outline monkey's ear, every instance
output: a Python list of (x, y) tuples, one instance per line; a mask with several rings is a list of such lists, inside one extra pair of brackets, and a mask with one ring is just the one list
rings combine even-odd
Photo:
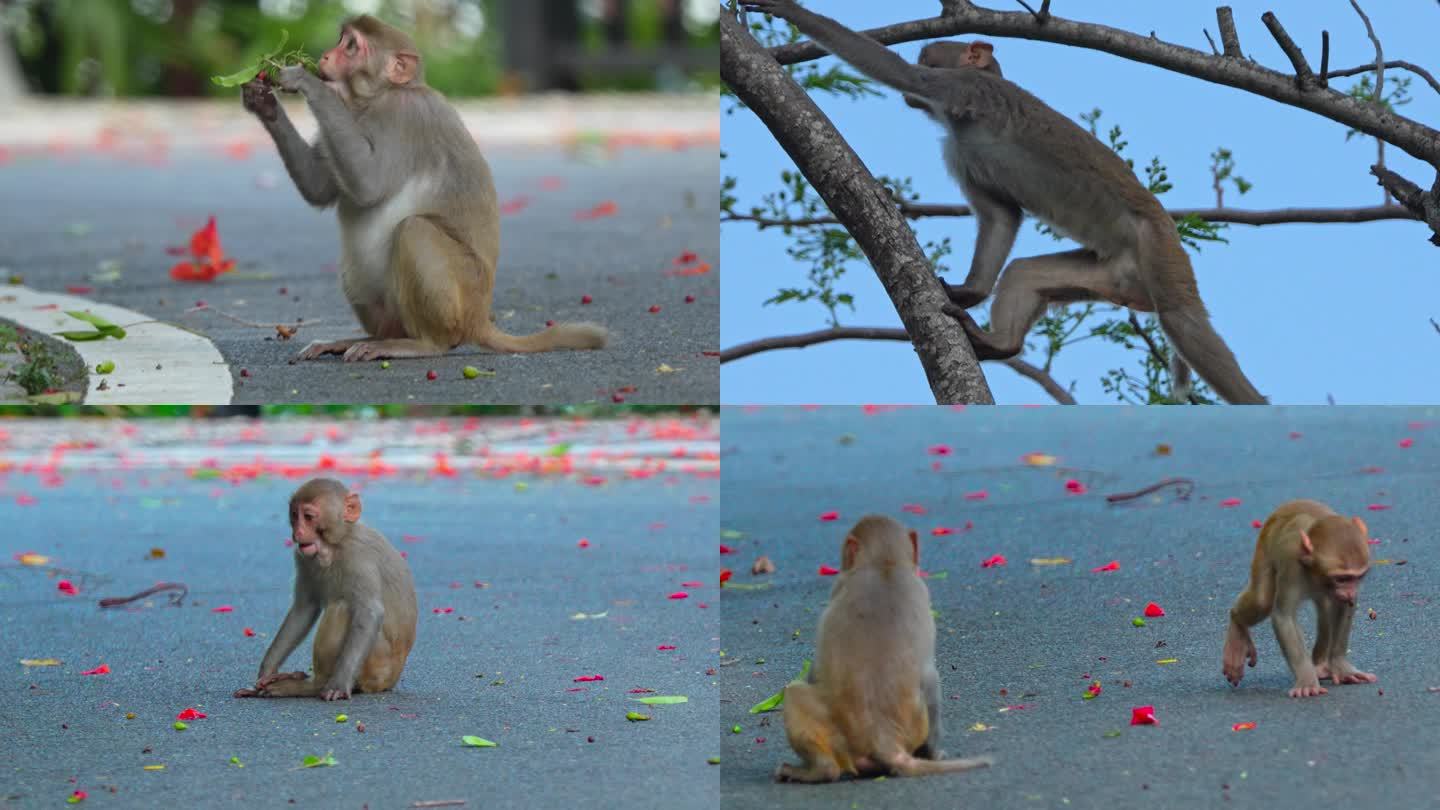
[(1314, 551), (1313, 544), (1309, 535), (1304, 530), (1300, 530), (1300, 535), (1301, 539), (1300, 558), (1303, 561), (1307, 561), (1313, 557)]
[(343, 510), (343, 518), (345, 522), (350, 523), (357, 522), (360, 518), (362, 511), (362, 506), (360, 496), (356, 493), (350, 492), (345, 495)]
[(912, 529), (908, 532), (909, 539), (912, 547), (912, 553), (914, 564), (918, 567), (919, 563), (918, 540), (918, 535), (916, 531)]
[(976, 41), (969, 44), (965, 56), (965, 62), (981, 69), (988, 68), (993, 62), (993, 45), (987, 42)]
[(1352, 521), (1357, 528), (1364, 534), (1368, 536), (1368, 527), (1360, 517), (1356, 516), (1352, 517)]
[(386, 66), (386, 75), (391, 84), (405, 85), (413, 81), (418, 72), (419, 60), (418, 54), (406, 51), (397, 51), (390, 58)]
[(859, 551), (859, 540), (853, 534), (848, 535), (842, 547), (842, 570), (849, 570), (854, 567)]

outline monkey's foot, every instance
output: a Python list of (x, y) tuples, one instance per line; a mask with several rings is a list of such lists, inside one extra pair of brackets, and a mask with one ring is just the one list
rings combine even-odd
[(356, 338), (337, 341), (313, 341), (300, 352), (290, 361), (292, 364), (299, 361), (316, 359), (327, 354), (344, 354), (353, 346), (369, 339), (367, 338)]
[(1341, 661), (1324, 668), (1317, 667), (1317, 672), (1325, 671), (1321, 678), (1331, 677), (1336, 685), (1348, 684), (1373, 683), (1378, 682), (1378, 677), (1374, 674), (1357, 670), (1347, 661)]
[(303, 680), (308, 677), (307, 673), (302, 671), (282, 673), (273, 673), (257, 680), (256, 688), (262, 690), (276, 682), (286, 680)]
[[(986, 293), (961, 285), (952, 285), (942, 280), (944, 286), (950, 301), (951, 308), (966, 310), (983, 302), (987, 296)], [(950, 314), (947, 308), (946, 313)]]
[(836, 764), (832, 763), (827, 766), (818, 764), (810, 767), (800, 767), (782, 763), (774, 773), (774, 781), (779, 782), (816, 783), (837, 781), (841, 774), (840, 768)]
[(319, 692), (319, 698), (324, 701), (328, 702), (338, 700), (348, 700), (351, 696), (351, 689), (335, 687), (328, 687)]
[(343, 361), (348, 362), (360, 362), (392, 358), (415, 358), (439, 356), (444, 355), (448, 350), (425, 341), (413, 339), (390, 339), (382, 340), (354, 342), (343, 354)]
[(958, 321), (967, 334), (978, 360), (996, 360), (1007, 359), (1016, 355), (1023, 349), (1023, 344), (1012, 349), (993, 342), (993, 334), (983, 329), (966, 310), (952, 303), (942, 305), (942, 312)]
[(1327, 694), (1328, 690), (1316, 683), (1309, 685), (1304, 685), (1298, 684), (1289, 690), (1288, 694), (1291, 698), (1319, 696)]

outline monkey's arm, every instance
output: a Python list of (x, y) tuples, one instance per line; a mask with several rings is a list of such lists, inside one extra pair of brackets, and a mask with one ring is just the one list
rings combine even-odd
[(302, 590), (303, 586), (297, 583), (296, 598), (261, 663), (258, 678), (261, 679), (276, 672), (285, 660), (308, 634), (320, 615), (321, 605)]
[(333, 175), (318, 147), (304, 140), (282, 109), (276, 105), (277, 115), (274, 121), (265, 121), (265, 126), (275, 143), (286, 168), (302, 197), (313, 206), (323, 208), (333, 204), (337, 199), (338, 191)]
[(866, 36), (850, 30), (836, 20), (810, 11), (797, 5), (791, 0), (742, 0), (741, 4), (749, 10), (760, 11), (789, 21), (832, 54), (847, 62), (873, 79), (900, 91), (927, 98), (935, 98), (919, 67), (910, 64), (881, 44)]
[[(1303, 633), (1299, 625), (1297, 614), (1301, 593), (1297, 582), (1285, 582), (1283, 572), (1279, 592), (1271, 620), (1278, 644), (1294, 676), (1295, 682), (1289, 693), (1291, 697), (1305, 697), (1325, 694), (1326, 690), (1319, 686), (1318, 674), (1307, 650)], [(1300, 572), (1292, 571), (1291, 576), (1301, 576)]]
[(367, 206), (376, 203), (384, 196), (383, 175), (378, 166), (375, 147), (340, 96), (317, 77), (307, 71), (298, 80), (298, 89), (304, 96), (319, 124), (320, 136), (327, 148), (328, 156), (338, 183), (358, 205)]

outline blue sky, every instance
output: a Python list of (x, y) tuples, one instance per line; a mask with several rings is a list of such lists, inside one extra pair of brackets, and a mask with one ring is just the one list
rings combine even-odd
[[(1276, 404), (1309, 403), (1429, 403), (1440, 401), (1440, 338), (1427, 318), (1440, 319), (1440, 249), (1428, 244), (1429, 230), (1416, 221), (1360, 224), (1229, 226), (1226, 244), (1212, 244), (1191, 257), (1214, 324), (1254, 383)], [(1226, 206), (1249, 209), (1377, 205), (1382, 194), (1368, 170), (1377, 155), (1374, 138), (1346, 138), (1344, 125), (1258, 96), (1090, 50), (1023, 40), (989, 38), (1007, 76), (1072, 118), (1098, 106), (1102, 131), (1119, 124), (1137, 167), (1160, 156), (1175, 187), (1160, 198), (1169, 207), (1213, 207), (1208, 156), (1219, 146), (1233, 150), (1238, 173), (1256, 186), (1243, 197), (1227, 189)], [(771, 351), (724, 364), (721, 396), (726, 403), (933, 402), (918, 360), (907, 342), (838, 341), (798, 350)], [(723, 224), (722, 346), (825, 327), (825, 311), (814, 302), (761, 306), (781, 286), (804, 286), (806, 267), (789, 260), (779, 228), (761, 232), (745, 222)], [(964, 202), (940, 161), (938, 127), (886, 89), (884, 97), (853, 101), (822, 95), (813, 96), (874, 174), (911, 178), (923, 202)], [(1272, 69), (1289, 70), (1289, 63), (1259, 19), (1272, 9), (1318, 70), (1321, 30), (1330, 30), (1332, 68), (1350, 67), (1374, 60), (1374, 49), (1348, 0), (1231, 1), (1244, 53)], [(1102, 3), (1058, 2), (1053, 10), (1062, 16), (1158, 36), (1167, 41), (1208, 51), (1203, 29), (1218, 41), (1213, 2), (1162, 3), (1114, 0)], [(742, 110), (722, 115), (723, 174), (737, 177), (741, 211), (778, 187), (778, 173), (794, 166), (753, 114)], [(1440, 20), (1437, 3), (1361, 0), (1389, 59), (1407, 60), (1440, 73), (1432, 41)], [(1105, 370), (1122, 364), (1124, 350), (1094, 341), (1064, 349), (1053, 372), (1062, 385), (1074, 380), (1080, 403), (1111, 403), (1098, 382)], [(936, 0), (813, 0), (809, 5), (857, 29), (933, 16)], [(855, 262), (839, 285), (856, 296), (855, 312), (840, 311), (845, 326), (899, 326), (899, 319), (871, 268)], [(948, 279), (961, 281), (974, 241), (973, 218), (930, 218), (915, 223), (920, 240), (952, 238)], [(997, 403), (1051, 402), (1037, 386), (996, 363), (983, 365)], [(1401, 113), (1422, 122), (1440, 123), (1440, 99), (1418, 76)], [(1435, 170), (1388, 146), (1386, 165), (1428, 188)], [(1070, 247), (1036, 233), (1028, 218), (1012, 256), (1032, 255)], [(912, 62), (923, 41), (893, 47)], [(1006, 12), (1020, 7), (1002, 0), (983, 3)], [(1343, 92), (1359, 77), (1331, 80)], [(1388, 82), (1406, 71), (1386, 70)]]

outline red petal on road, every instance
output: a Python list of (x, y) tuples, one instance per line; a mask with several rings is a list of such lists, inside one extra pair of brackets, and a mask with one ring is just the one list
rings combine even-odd
[(226, 613), (233, 612), (233, 606), (229, 605), (223, 605), (212, 608), (212, 612), (219, 613)]
[(182, 721), (189, 721), (206, 718), (207, 714), (199, 711), (192, 707), (184, 710), (176, 715), (176, 719)]
[(103, 664), (93, 669), (81, 672), (80, 674), (85, 676), (110, 674), (111, 670), (107, 664)]
[(66, 291), (71, 294), (82, 295), (91, 293), (94, 291), (94, 287), (86, 285), (66, 285)]
[(432, 613), (437, 614), (450, 614), (454, 612), (454, 607), (438, 607), (432, 609)]
[(1229, 508), (1237, 506), (1241, 504), (1241, 499), (1232, 497), (1222, 500), (1220, 504), (1222, 507)]
[(980, 491), (965, 493), (963, 497), (966, 500), (976, 501), (988, 499), (988, 491), (984, 490), (980, 490)]
[(618, 213), (618, 205), (613, 201), (606, 201), (597, 205), (586, 211), (576, 212), (574, 218), (581, 221), (598, 219), (603, 217), (612, 216)]
[(955, 530), (951, 527), (939, 526), (931, 529), (931, 536), (946, 536), (954, 534)]
[(1087, 491), (1085, 484), (1076, 479), (1070, 479), (1065, 482), (1065, 489), (1069, 492), (1075, 494), (1085, 494)]
[(1414, 442), (1413, 438), (1408, 437), (1399, 441), (1398, 446), (1403, 449), (1404, 448), (1410, 448)]
[(518, 213), (526, 208), (530, 202), (530, 197), (521, 195), (501, 203), (500, 209), (501, 215), (512, 215)]
[(839, 519), (839, 513), (835, 511), (830, 511), (821, 514), (818, 519), (825, 522), (835, 521)]
[(732, 578), (733, 574), (733, 570), (726, 568), (722, 568), (720, 572), (720, 582), (722, 584)]
[(727, 545), (722, 543), (720, 546), (720, 554), (732, 554), (737, 552), (733, 548)]
[(1375, 503), (1377, 504), (1369, 504), (1367, 507), (1368, 510), (1373, 511), (1384, 511), (1393, 508), (1389, 505), (1381, 504)]
[(586, 538), (580, 538), (577, 542), (577, 546), (580, 548), (588, 548), (590, 545), (590, 541)]
[(1120, 570), (1120, 563), (1117, 561), (1112, 561), (1104, 565), (1091, 569), (1092, 573), (1112, 571), (1116, 571)]
[(668, 599), (673, 600), (681, 600), (689, 598), (689, 594), (685, 592), (681, 591), (669, 594)]
[(1149, 602), (1144, 609), (1144, 615), (1147, 617), (1162, 617), (1166, 615), (1164, 609), (1154, 602)]
[(930, 446), (927, 451), (929, 455), (946, 456), (953, 454), (950, 446), (942, 444)]
[(14, 498), (18, 506), (30, 506), (37, 503), (37, 499), (29, 494), (21, 493)]
[(254, 637), (256, 634), (253, 628), (247, 627), (243, 629), (244, 636), (248, 637)]
[(584, 675), (573, 678), (573, 682), (588, 682), (605, 681), (603, 675), (595, 674), (593, 675)]
[(676, 645), (658, 645), (656, 649), (660, 651), (667, 651), (676, 649)]
[(687, 588), (694, 588), (703, 587), (703, 583), (696, 581), (687, 581), (681, 583), (681, 586)]
[(78, 588), (70, 580), (60, 580), (57, 584), (57, 589), (63, 594), (71, 596), (79, 594)]
[(1154, 715), (1154, 706), (1142, 706), (1132, 708), (1132, 712), (1131, 725), (1158, 725), (1158, 721)]
[(695, 253), (690, 251), (686, 251), (675, 257), (672, 263), (677, 266), (690, 264), (694, 262), (698, 259), (698, 255)]
[(1259, 529), (1263, 527), (1262, 521), (1256, 519), (1251, 522), (1252, 528)]
[(821, 565), (818, 569), (818, 575), (823, 576), (832, 576), (837, 575), (841, 572), (839, 570), (827, 565)]
[(1246, 722), (1236, 723), (1232, 725), (1232, 731), (1238, 732), (1239, 731), (1251, 730), (1255, 728), (1257, 724), (1252, 721), (1250, 722)]
[(1007, 561), (1005, 557), (997, 554), (981, 562), (982, 568), (988, 568), (1007, 565)]
[(901, 511), (904, 512), (917, 515), (922, 515), (926, 514), (926, 508), (918, 504), (904, 504)]
[(1289, 438), (1293, 440), (1297, 440), (1301, 438), (1303, 434), (1292, 430), (1289, 434)]

